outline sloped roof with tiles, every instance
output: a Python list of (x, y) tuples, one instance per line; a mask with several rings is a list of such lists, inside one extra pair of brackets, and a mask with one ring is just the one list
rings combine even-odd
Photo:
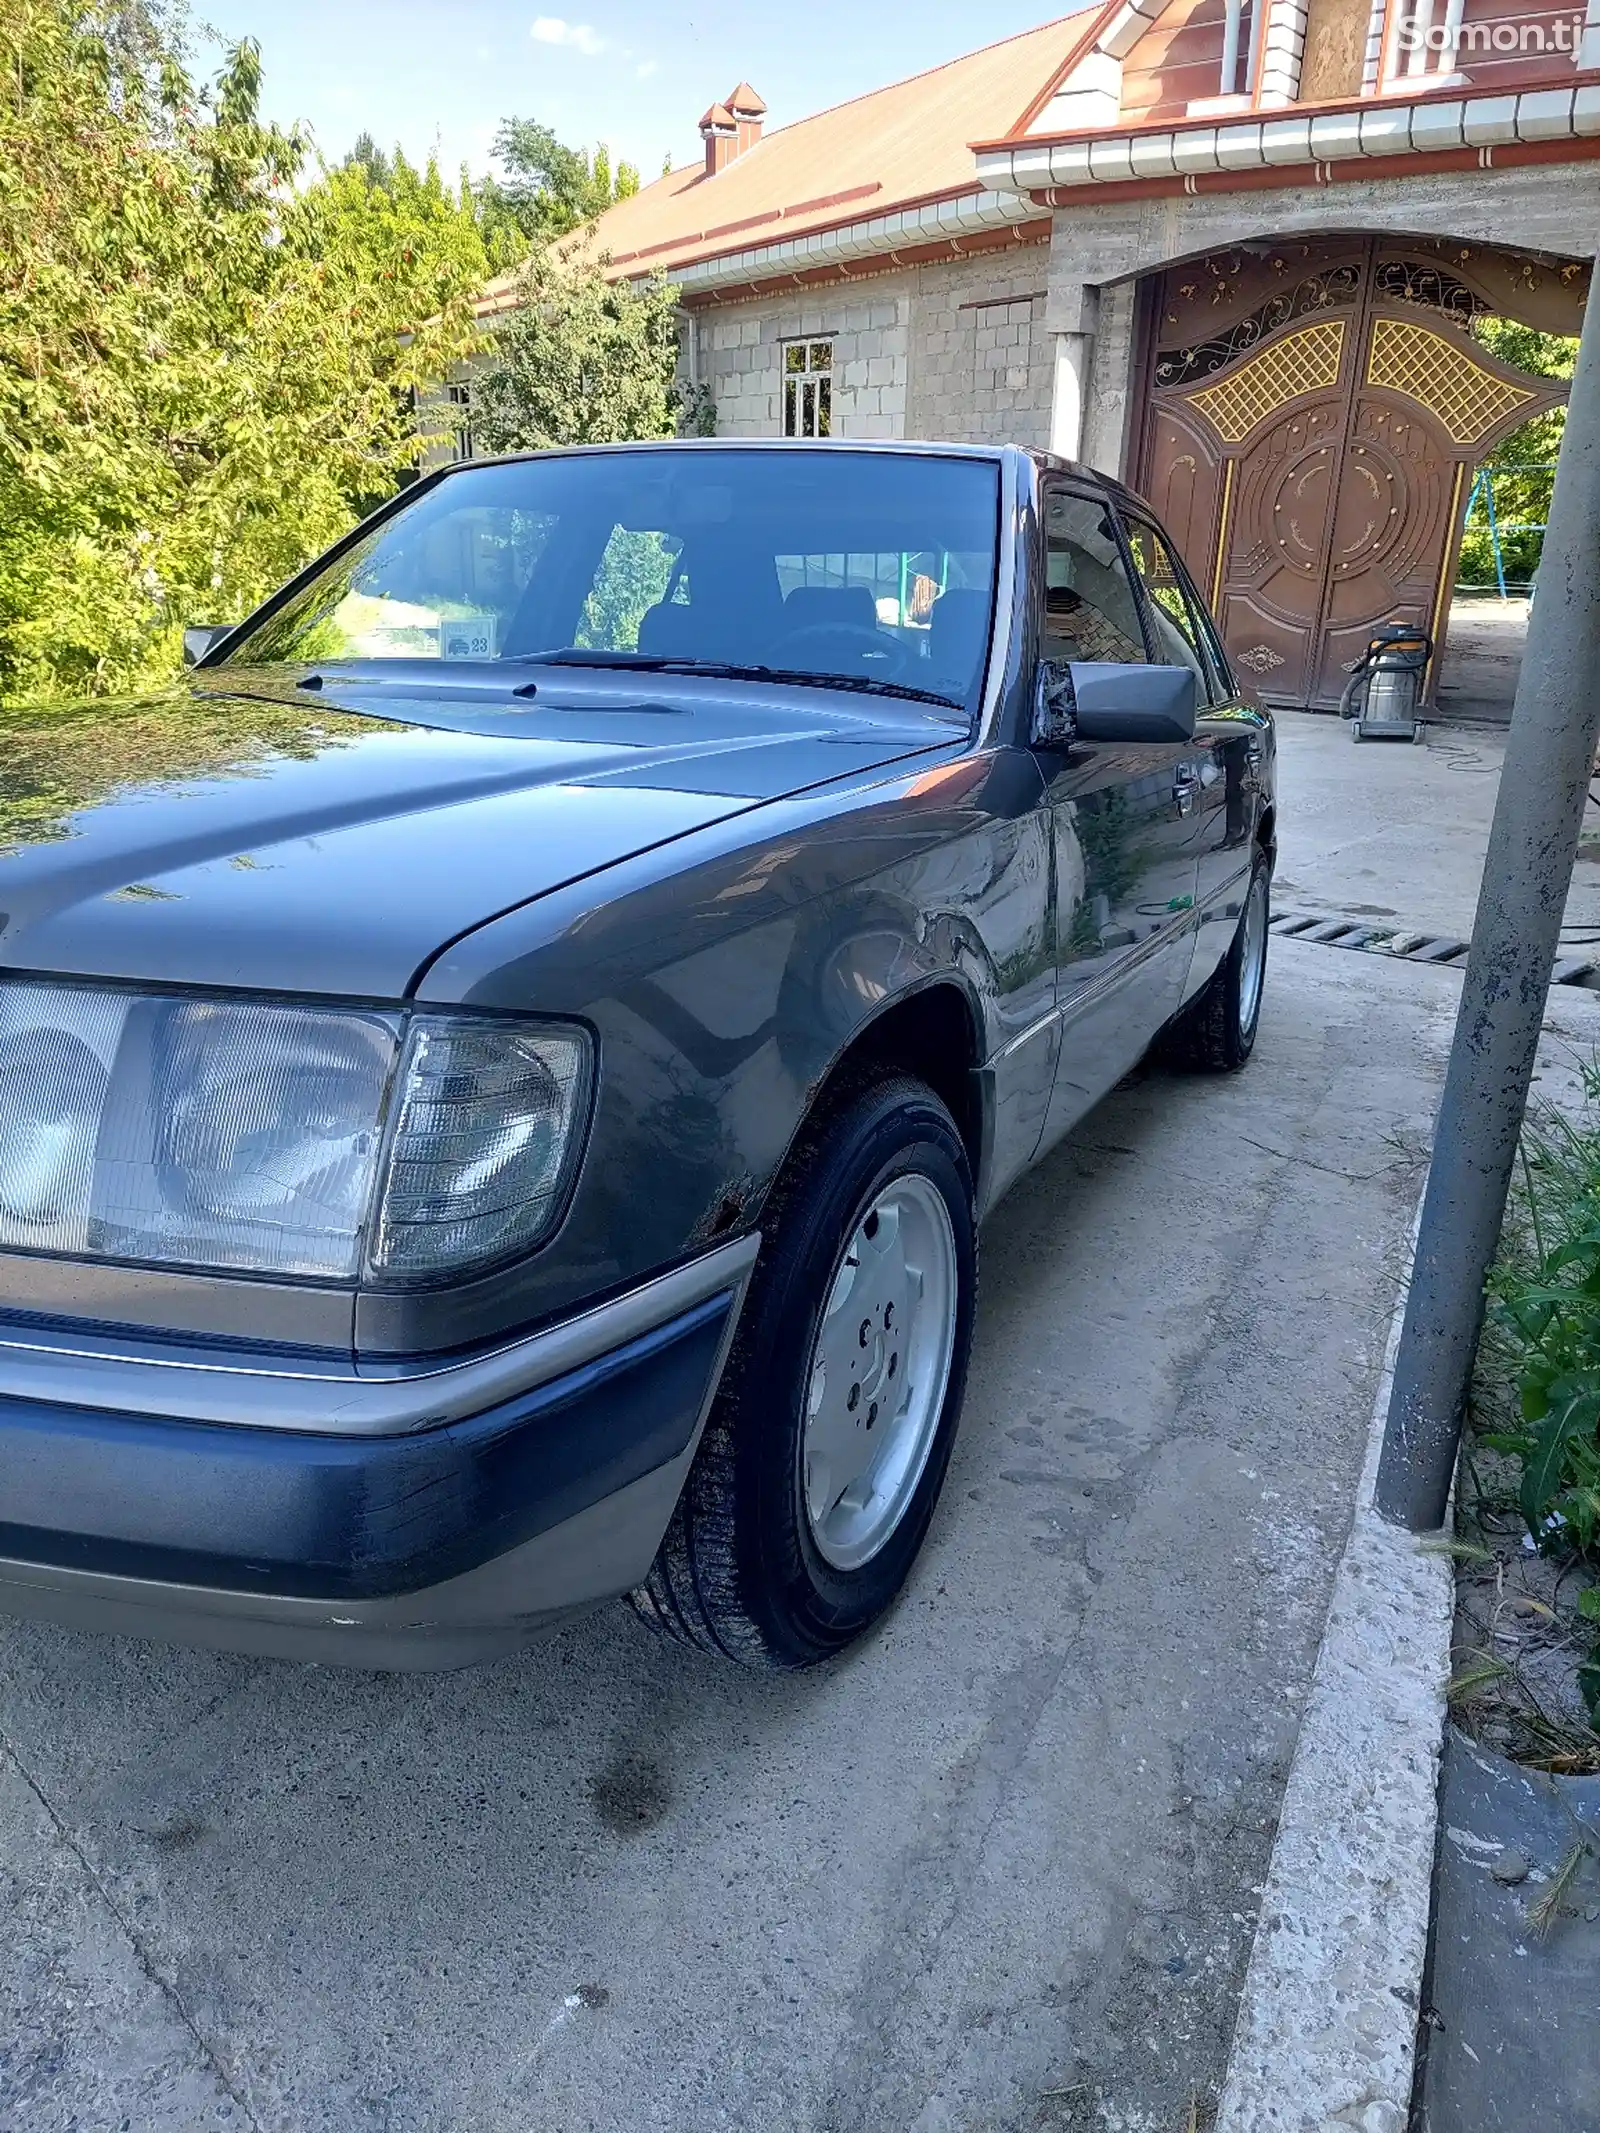
[[(1093, 9), (1062, 18), (764, 135), (713, 176), (699, 162), (670, 172), (600, 216), (596, 234), (618, 270), (639, 276), (657, 270), (673, 273), (689, 264), (894, 213), (909, 206), (981, 191), (969, 142), (1007, 132), (1091, 33), (1102, 11)], [(481, 316), (514, 304), (519, 276), (512, 272), (486, 284), (477, 304)], [(734, 98), (751, 93), (743, 83)]]

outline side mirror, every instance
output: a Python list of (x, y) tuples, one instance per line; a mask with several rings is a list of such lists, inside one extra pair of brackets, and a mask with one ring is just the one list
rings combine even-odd
[(183, 655), (185, 666), (198, 666), (223, 638), (230, 635), (235, 625), (199, 625), (186, 627), (183, 633)]
[(1072, 739), (1117, 742), (1180, 742), (1194, 738), (1198, 691), (1196, 674), (1186, 666), (1077, 662), (1066, 665), (1041, 660), (1033, 721), (1033, 739), (1039, 745), (1062, 746)]

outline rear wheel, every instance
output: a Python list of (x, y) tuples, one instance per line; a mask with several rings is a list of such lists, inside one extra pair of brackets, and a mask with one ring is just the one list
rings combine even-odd
[(807, 1132), (768, 1211), (767, 1238), (729, 1368), (688, 1483), (646, 1584), (631, 1597), (639, 1614), (665, 1632), (753, 1667), (799, 1668), (830, 1657), (862, 1632), (888, 1608), (916, 1558), (942, 1485), (964, 1392), (977, 1282), (972, 1182), (963, 1143), (945, 1105), (922, 1083), (897, 1077), (860, 1091)]
[(1168, 1031), (1165, 1048), (1172, 1063), (1184, 1069), (1207, 1072), (1235, 1071), (1247, 1061), (1253, 1051), (1263, 996), (1270, 910), (1270, 867), (1264, 854), (1257, 855), (1234, 939), (1224, 960), (1200, 994), (1181, 1012)]

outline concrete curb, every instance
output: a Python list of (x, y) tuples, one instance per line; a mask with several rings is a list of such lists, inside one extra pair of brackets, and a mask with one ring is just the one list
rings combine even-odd
[(1420, 1990), (1427, 1944), (1454, 1592), (1451, 1560), (1381, 1520), (1372, 1506), (1377, 1464), (1405, 1300), (1404, 1284), (1391, 1323), (1351, 1533), (1339, 1569), (1284, 1801), (1214, 2133), (1403, 2133), (1409, 2117)]

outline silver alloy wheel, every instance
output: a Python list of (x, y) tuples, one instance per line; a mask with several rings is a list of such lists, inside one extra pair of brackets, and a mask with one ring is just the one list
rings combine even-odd
[(1259, 1011), (1263, 982), (1268, 930), (1268, 878), (1265, 871), (1258, 871), (1251, 882), (1245, 909), (1239, 980), (1238, 1024), (1241, 1036), (1247, 1040), (1252, 1034)]
[(939, 1426), (951, 1370), (958, 1305), (958, 1265), (954, 1229), (943, 1197), (929, 1179), (915, 1172), (896, 1177), (872, 1200), (841, 1252), (811, 1350), (801, 1455), (803, 1496), (813, 1541), (824, 1560), (839, 1571), (855, 1570), (875, 1556), (897, 1529), (921, 1479)]

